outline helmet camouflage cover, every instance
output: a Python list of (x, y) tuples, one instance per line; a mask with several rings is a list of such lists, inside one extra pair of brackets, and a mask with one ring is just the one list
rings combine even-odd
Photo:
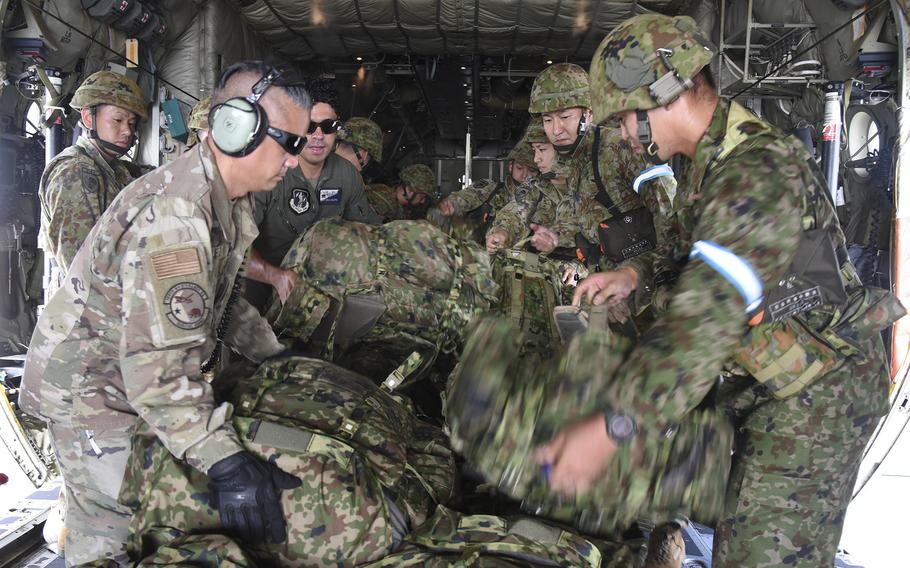
[(148, 116), (146, 101), (140, 87), (131, 79), (123, 75), (109, 71), (98, 71), (87, 77), (75, 92), (70, 104), (72, 108), (79, 110), (103, 104), (114, 105), (133, 112), (142, 120), (146, 120)]
[(714, 48), (701, 32), (692, 18), (687, 16), (672, 17), (658, 14), (644, 14), (626, 20), (605, 37), (593, 55), (590, 68), (591, 102), (595, 121), (600, 124), (620, 112), (631, 110), (647, 110), (668, 104), (684, 91), (693, 87), (692, 78), (709, 63), (714, 54)]
[(367, 118), (363, 117), (352, 117), (346, 122), (338, 134), (338, 139), (360, 147), (367, 151), (372, 159), (378, 162), (382, 160), (382, 131), (378, 124)]
[(559, 63), (547, 67), (535, 78), (530, 95), (530, 102), (528, 111), (533, 114), (537, 114), (575, 107), (591, 108), (591, 104), (588, 74), (578, 65), (567, 63)]
[[(536, 165), (534, 161), (534, 154), (528, 138), (528, 134), (532, 127), (532, 125), (535, 121), (535, 117), (532, 116), (531, 120), (521, 138), (513, 147), (508, 154), (508, 159), (519, 163), (527, 167), (536, 169)], [(541, 121), (537, 119), (538, 124)]]
[(411, 164), (403, 169), (400, 174), (400, 180), (411, 187), (416, 191), (424, 193), (431, 197), (434, 196), (434, 177), (432, 171), (427, 165), (421, 164)]
[(200, 100), (194, 105), (188, 118), (187, 127), (193, 130), (206, 130), (209, 128), (208, 117), (211, 107), (211, 96), (206, 96)]

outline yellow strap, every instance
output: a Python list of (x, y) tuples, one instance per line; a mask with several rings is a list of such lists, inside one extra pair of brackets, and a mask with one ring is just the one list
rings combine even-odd
[(802, 390), (818, 377), (824, 366), (819, 360), (815, 360), (796, 380), (773, 393), (776, 398), (784, 399)]
[(769, 362), (767, 366), (753, 373), (754, 378), (761, 383), (766, 383), (778, 375), (783, 373), (785, 374), (789, 373), (786, 369), (790, 368), (801, 358), (806, 356), (805, 350), (798, 344), (796, 344), (780, 357)]

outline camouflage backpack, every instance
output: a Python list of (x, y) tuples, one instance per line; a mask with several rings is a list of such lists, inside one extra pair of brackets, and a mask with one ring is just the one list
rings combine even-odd
[(394, 553), (379, 561), (369, 564), (364, 568), (391, 568), (416, 566), (436, 568), (455, 566), (468, 568), (479, 567), (490, 568), (540, 566), (569, 566), (574, 568), (623, 567), (632, 566), (634, 556), (627, 546), (594, 542), (571, 531), (531, 517), (502, 517), (490, 515), (464, 515), (440, 505), (433, 517), (406, 537), (404, 545)]
[[(247, 450), (300, 478), (303, 486), (280, 495), (288, 524), (287, 543), (241, 543), (246, 553), (256, 561), (267, 565), (302, 566), (324, 566), (349, 565), (376, 560), (393, 550), (412, 526), (423, 523), (435, 503), (448, 500), (454, 485), (454, 458), (440, 429), (417, 420), (410, 404), (389, 395), (370, 380), (327, 362), (299, 357), (276, 358), (261, 365), (254, 374), (238, 373), (234, 379), (221, 375), (215, 382), (219, 398), (232, 402), (236, 410), (232, 422)], [(133, 449), (120, 499), (133, 509), (128, 548), (131, 558), (142, 558), (184, 535), (222, 533), (218, 511), (210, 507), (206, 476), (171, 455), (147, 426), (134, 435)]]
[(545, 358), (556, 355), (560, 346), (560, 340), (552, 315), (556, 306), (571, 300), (571, 294), (565, 290), (561, 279), (563, 263), (532, 252), (512, 249), (501, 251), (492, 257), (494, 279), (499, 286), (498, 302), (494, 312), (505, 316), (516, 330), (520, 330), (523, 340), (521, 354), (535, 353)]
[(522, 362), (520, 342), (508, 322), (490, 318), (479, 323), (449, 384), (446, 413), (452, 443), (492, 485), (522, 502), (523, 510), (569, 523), (587, 533), (606, 535), (628, 528), (637, 519), (644, 518), (654, 522), (690, 515), (709, 523), (721, 513), (732, 445), (732, 427), (720, 413), (712, 410), (694, 412), (676, 428), (660, 433), (640, 432), (629, 445), (619, 447), (601, 482), (588, 493), (566, 499), (550, 492), (542, 466), (535, 462), (534, 448), (548, 441), (565, 426), (604, 410), (601, 402), (623, 386), (612, 380), (633, 345), (630, 340), (593, 328), (574, 336), (561, 359), (533, 367)]
[(283, 306), (274, 301), (267, 314), (280, 338), (306, 343), (314, 352), (374, 378), (384, 378), (413, 353), (418, 353), (420, 369), (429, 366), (439, 352), (451, 352), (462, 345), (468, 324), (476, 313), (489, 309), (497, 296), (487, 253), (478, 248), (456, 242), (426, 222), (398, 221), (375, 227), (341, 220), (324, 220), (315, 225), (293, 245), (282, 265), (297, 273), (301, 279)]

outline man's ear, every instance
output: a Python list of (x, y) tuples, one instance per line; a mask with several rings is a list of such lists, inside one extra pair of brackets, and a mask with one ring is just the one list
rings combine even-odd
[(83, 107), (80, 111), (81, 122), (86, 128), (90, 130), (94, 128), (94, 124), (92, 122), (92, 113), (89, 107)]

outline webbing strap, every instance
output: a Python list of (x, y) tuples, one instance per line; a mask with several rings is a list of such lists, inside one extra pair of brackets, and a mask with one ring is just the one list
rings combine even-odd
[(610, 213), (614, 217), (623, 213), (608, 194), (601, 178), (599, 167), (600, 131), (599, 127), (595, 127), (595, 131), (594, 142), (592, 146), (592, 152), (591, 159), (593, 167), (594, 179), (597, 189), (596, 198)]
[(389, 374), (382, 384), (389, 392), (393, 392), (399, 386), (416, 370), (421, 366), (423, 359), (419, 351), (413, 351), (408, 358)]

